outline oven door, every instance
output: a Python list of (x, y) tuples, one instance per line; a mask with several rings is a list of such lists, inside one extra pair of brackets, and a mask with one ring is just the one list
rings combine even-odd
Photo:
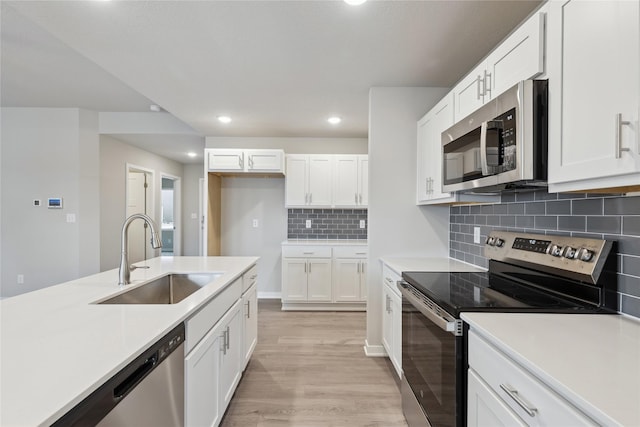
[(402, 345), (403, 389), (403, 409), (410, 427), (424, 426), (443, 427), (459, 427), (464, 426), (465, 401), (466, 393), (464, 380), (466, 368), (464, 344), (462, 333), (462, 322), (451, 317), (443, 318), (443, 313), (432, 310), (424, 301), (425, 297), (408, 284), (400, 282), (399, 287), (403, 295), (402, 310)]

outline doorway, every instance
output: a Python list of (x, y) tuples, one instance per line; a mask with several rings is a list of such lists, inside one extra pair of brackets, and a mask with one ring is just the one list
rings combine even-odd
[(161, 219), (161, 235), (162, 245), (161, 254), (164, 256), (177, 256), (181, 255), (181, 226), (180, 178), (172, 175), (162, 174), (162, 184), (161, 197), (162, 201), (161, 205), (162, 209)]
[[(154, 171), (133, 165), (127, 164), (126, 207), (126, 217), (139, 213), (145, 214), (153, 218), (153, 182)], [(136, 220), (130, 224), (128, 231), (128, 246), (127, 251), (130, 265), (132, 264), (155, 256), (155, 251), (150, 244), (150, 233), (144, 221)]]

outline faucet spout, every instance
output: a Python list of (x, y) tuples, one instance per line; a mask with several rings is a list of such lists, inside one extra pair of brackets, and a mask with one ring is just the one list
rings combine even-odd
[(139, 219), (143, 220), (149, 227), (151, 232), (151, 246), (155, 249), (161, 248), (162, 244), (155, 223), (148, 215), (137, 213), (128, 217), (123, 224), (121, 235), (121, 255), (119, 271), (119, 285), (126, 285), (130, 283), (130, 271), (136, 267), (134, 266), (129, 266), (127, 250), (128, 248), (128, 229), (130, 225), (134, 220)]

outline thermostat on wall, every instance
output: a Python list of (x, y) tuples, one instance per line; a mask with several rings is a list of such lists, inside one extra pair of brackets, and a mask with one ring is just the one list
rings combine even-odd
[(48, 198), (48, 208), (51, 209), (61, 209), (63, 205), (62, 198)]

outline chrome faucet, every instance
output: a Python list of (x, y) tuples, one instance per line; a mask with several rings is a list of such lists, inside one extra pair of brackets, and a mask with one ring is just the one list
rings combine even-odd
[(137, 268), (145, 268), (143, 267), (138, 267), (134, 265), (129, 265), (127, 252), (128, 244), (128, 229), (130, 224), (137, 219), (141, 219), (147, 223), (151, 232), (151, 246), (155, 249), (161, 248), (162, 244), (158, 234), (156, 231), (157, 228), (154, 222), (148, 215), (137, 213), (128, 217), (125, 221), (122, 227), (121, 242), (121, 255), (119, 271), (119, 285), (127, 285), (130, 281), (130, 272)]

